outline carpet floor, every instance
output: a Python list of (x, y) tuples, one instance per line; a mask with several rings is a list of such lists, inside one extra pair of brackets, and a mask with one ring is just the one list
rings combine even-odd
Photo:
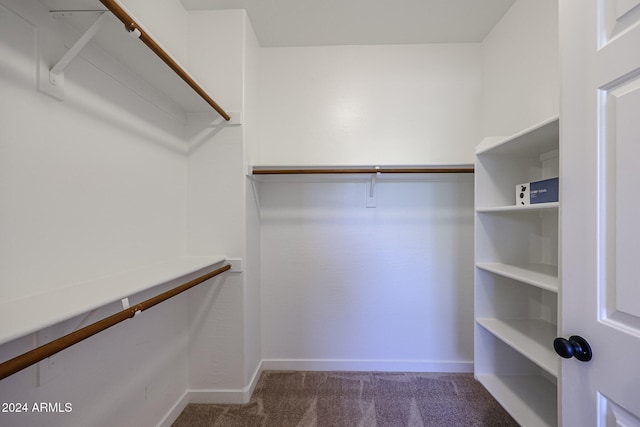
[(264, 371), (261, 376), (249, 403), (243, 405), (189, 404), (171, 427), (233, 427), (237, 426), (256, 427), (427, 427), (434, 426), (463, 427), (474, 426), (509, 427), (518, 425), (479, 383), (469, 374), (435, 373), (334, 372), (270, 371)]

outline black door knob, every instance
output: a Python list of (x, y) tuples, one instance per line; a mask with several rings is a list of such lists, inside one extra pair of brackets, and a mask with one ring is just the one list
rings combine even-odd
[(585, 339), (579, 336), (572, 336), (567, 340), (561, 337), (556, 338), (553, 343), (554, 349), (558, 355), (564, 358), (569, 358), (574, 357), (579, 360), (585, 362), (591, 360), (592, 356), (591, 347)]

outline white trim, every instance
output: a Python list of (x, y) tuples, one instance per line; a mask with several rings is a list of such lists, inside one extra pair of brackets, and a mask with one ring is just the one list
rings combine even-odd
[(189, 403), (196, 404), (243, 404), (248, 403), (249, 396), (247, 397), (246, 387), (239, 389), (218, 389), (196, 390), (189, 390), (190, 400), (189, 398)]
[(257, 367), (248, 385), (242, 389), (212, 390), (186, 390), (179, 400), (173, 406), (167, 413), (163, 419), (158, 423), (157, 427), (170, 427), (176, 421), (179, 416), (190, 403), (206, 403), (204, 404), (218, 403), (241, 404), (248, 403), (254, 391), (263, 369), (263, 362), (261, 361)]
[(322, 371), (371, 371), (394, 372), (446, 372), (469, 373), (473, 372), (473, 361), (449, 361), (427, 360), (381, 360), (333, 359), (263, 359), (262, 364), (263, 370), (299, 370)]
[(249, 402), (262, 372), (266, 370), (319, 371), (369, 371), (392, 372), (440, 372), (473, 373), (473, 361), (443, 361), (421, 360), (375, 360), (335, 359), (263, 359), (258, 365), (248, 385), (239, 389), (227, 389), (187, 390), (160, 422), (156, 427), (170, 427), (189, 403), (200, 404), (244, 404)]
[(167, 413), (163, 419), (158, 423), (157, 427), (170, 427), (176, 421), (179, 416), (190, 402), (189, 391), (185, 391), (181, 397), (173, 406)]
[(208, 404), (216, 403), (221, 404), (243, 404), (248, 403), (260, 377), (263, 370), (263, 362), (261, 361), (255, 371), (248, 385), (239, 389), (220, 389), (188, 390), (189, 398), (189, 403)]
[(245, 387), (247, 395), (246, 401), (248, 402), (250, 399), (254, 391), (258, 381), (261, 375), (264, 370), (264, 360), (261, 360), (256, 369), (248, 386), (246, 387)]

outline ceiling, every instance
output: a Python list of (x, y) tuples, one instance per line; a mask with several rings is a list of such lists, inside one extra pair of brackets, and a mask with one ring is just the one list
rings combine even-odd
[(187, 10), (206, 10), (245, 9), (251, 22), (261, 47), (317, 46), (326, 45), (381, 44), (451, 43), (481, 42), (516, 0), (180, 0)]

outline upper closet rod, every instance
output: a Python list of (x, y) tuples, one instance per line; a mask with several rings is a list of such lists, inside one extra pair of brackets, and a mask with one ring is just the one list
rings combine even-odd
[(179, 65), (141, 28), (133, 20), (120, 6), (115, 0), (100, 0), (101, 3), (123, 23), (128, 32), (132, 32), (137, 30), (140, 34), (139, 38), (164, 62), (177, 74), (216, 111), (228, 122), (231, 118)]
[(131, 307), (118, 312), (110, 316), (32, 350), (0, 364), (0, 380), (1, 380), (57, 353), (75, 344), (138, 314), (203, 282), (231, 269), (231, 264), (227, 264), (219, 268), (194, 279)]
[(383, 168), (379, 167), (364, 167), (360, 168), (305, 168), (295, 169), (291, 168), (275, 169), (253, 169), (252, 175), (286, 175), (315, 174), (366, 174), (389, 173), (401, 174), (406, 173), (414, 173), (418, 174), (431, 173), (474, 173), (474, 167), (408, 167), (404, 168), (400, 167), (387, 167)]

